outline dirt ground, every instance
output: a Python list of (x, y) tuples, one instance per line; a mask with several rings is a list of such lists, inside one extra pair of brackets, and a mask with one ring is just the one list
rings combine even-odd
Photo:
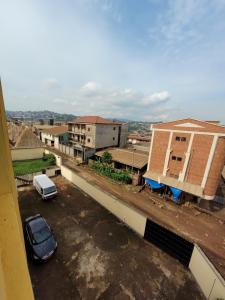
[(133, 187), (130, 185), (123, 185), (116, 183), (105, 177), (95, 173), (87, 166), (76, 166), (71, 162), (66, 163), (66, 165), (74, 170), (77, 174), (85, 179), (90, 183), (99, 187), (120, 199), (125, 201), (135, 206), (141, 210), (153, 220), (189, 240), (201, 246), (204, 251), (225, 279), (225, 207), (223, 210), (211, 215), (198, 210), (192, 205), (188, 206), (175, 204), (171, 201), (166, 201), (158, 196), (156, 193), (152, 193), (147, 188), (139, 193), (138, 191), (141, 187)]
[(22, 219), (40, 212), (53, 229), (58, 242), (58, 249), (56, 255), (45, 264), (35, 265), (28, 259), (30, 273), (35, 294), (37, 300), (98, 299), (116, 299), (121, 300), (132, 299), (171, 299), (184, 300), (205, 299), (189, 270), (183, 267), (180, 263), (149, 243), (145, 241), (128, 228), (91, 198), (76, 188), (61, 177), (57, 177), (55, 181), (59, 191), (58, 197), (50, 201), (42, 201), (36, 191), (32, 189), (19, 192), (19, 202)]

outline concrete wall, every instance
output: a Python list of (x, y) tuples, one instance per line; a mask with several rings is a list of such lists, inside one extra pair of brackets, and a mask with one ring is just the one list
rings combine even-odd
[(217, 298), (221, 298), (225, 299), (225, 282), (221, 276), (200, 248), (196, 245), (195, 245), (189, 266), (190, 269), (192, 273), (199, 285), (203, 292), (205, 296), (208, 300), (216, 300)]
[(95, 153), (96, 152), (95, 149), (85, 149), (85, 160), (86, 162), (88, 158), (92, 157)]
[(44, 148), (40, 147), (42, 148), (21, 148), (11, 149), (11, 151), (12, 161), (23, 160), (36, 159), (43, 158)]
[(73, 148), (62, 144), (61, 145), (60, 143), (58, 148), (60, 152), (61, 150), (61, 152), (70, 156), (74, 157), (74, 152)]
[(108, 194), (104, 191), (101, 191), (99, 188), (95, 187), (79, 176), (75, 174), (72, 170), (62, 165), (61, 168), (61, 174), (68, 180), (74, 184), (96, 200), (100, 204), (120, 219), (140, 235), (141, 235), (143, 238), (146, 224), (146, 217), (140, 212), (134, 208), (130, 207), (121, 201)]
[(96, 139), (95, 148), (98, 149), (113, 146), (117, 146), (118, 144), (119, 126), (117, 125), (111, 125), (97, 124), (96, 127)]
[(125, 147), (127, 143), (128, 131), (128, 124), (122, 124), (121, 127), (120, 140), (119, 147)]
[(61, 167), (62, 163), (62, 159), (61, 156), (58, 155), (53, 152), (49, 151), (50, 150), (45, 149), (44, 153), (45, 151), (45, 154), (53, 154), (55, 157), (56, 161), (56, 165), (59, 167)]
[(85, 139), (85, 146), (91, 148), (95, 148), (96, 142), (96, 125), (92, 124), (88, 124), (87, 126), (86, 124)]

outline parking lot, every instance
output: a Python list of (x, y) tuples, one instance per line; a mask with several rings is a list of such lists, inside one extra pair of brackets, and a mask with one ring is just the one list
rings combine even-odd
[(83, 193), (61, 177), (56, 177), (55, 182), (59, 192), (57, 198), (47, 201), (43, 201), (34, 189), (19, 192), (19, 202), (22, 219), (40, 212), (53, 229), (58, 243), (58, 250), (54, 257), (45, 264), (37, 265), (28, 260), (31, 277), (36, 299), (40, 300), (95, 299), (119, 299), (123, 300), (130, 299), (175, 299), (179, 300), (204, 299), (191, 273), (178, 262), (154, 246), (146, 242), (91, 198)]

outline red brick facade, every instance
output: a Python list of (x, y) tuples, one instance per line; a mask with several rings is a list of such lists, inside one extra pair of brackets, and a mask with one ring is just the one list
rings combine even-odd
[(158, 173), (162, 173), (163, 172), (164, 162), (163, 158), (165, 157), (168, 143), (169, 139), (169, 133), (167, 132), (157, 132), (157, 133), (154, 137), (154, 139), (152, 151), (152, 157), (154, 157), (155, 158), (151, 160), (151, 170), (152, 170)]
[(171, 177), (176, 178), (177, 182), (188, 183), (197, 186), (202, 189), (202, 197), (206, 199), (212, 199), (215, 195), (220, 179), (225, 160), (225, 128), (221, 126), (201, 121), (190, 119), (185, 119), (167, 123), (152, 125), (153, 136), (149, 160), (148, 171), (158, 174), (158, 176)]

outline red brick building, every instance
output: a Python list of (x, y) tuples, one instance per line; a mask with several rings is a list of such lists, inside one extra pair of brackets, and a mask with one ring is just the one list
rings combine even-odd
[(214, 199), (224, 165), (225, 159), (225, 127), (213, 123), (190, 119), (184, 119), (171, 122), (152, 125), (152, 141), (150, 147), (148, 166), (147, 171), (144, 176), (147, 182), (154, 188), (160, 188), (165, 187), (171, 191), (175, 201), (179, 198), (182, 192), (187, 197), (196, 196), (205, 199), (210, 200)]

